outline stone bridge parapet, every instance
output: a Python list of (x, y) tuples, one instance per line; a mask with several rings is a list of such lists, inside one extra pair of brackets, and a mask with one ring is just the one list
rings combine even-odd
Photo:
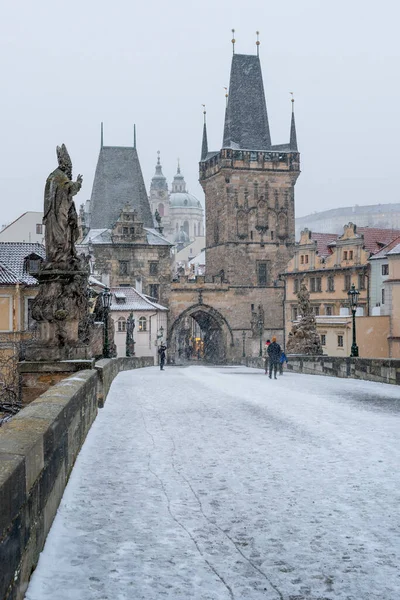
[(0, 428), (0, 600), (23, 600), (31, 574), (35, 568), (60, 502), (74, 463), (89, 430), (97, 415), (98, 407), (103, 405), (113, 379), (121, 371), (154, 365), (153, 357), (137, 358), (102, 359), (95, 364), (95, 368), (82, 370), (64, 379), (50, 388)]
[[(342, 357), (288, 355), (288, 361), (287, 370), (292, 372), (308, 374), (347, 378), (352, 378), (391, 384), (400, 385), (400, 359), (374, 359)], [(242, 364), (250, 367), (259, 368), (264, 368), (264, 359), (256, 357), (249, 357), (242, 360)]]

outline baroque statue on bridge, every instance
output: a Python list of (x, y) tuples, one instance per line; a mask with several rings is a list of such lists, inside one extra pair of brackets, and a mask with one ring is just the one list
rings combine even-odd
[(300, 289), (297, 295), (298, 301), (300, 320), (294, 324), (292, 330), (289, 335), (286, 348), (288, 354), (321, 355), (323, 354), (319, 336), (317, 333), (315, 316), (312, 309), (309, 292), (304, 282), (301, 282)]
[(65, 145), (63, 144), (57, 147), (58, 168), (53, 171), (47, 179), (45, 187), (43, 224), (45, 225), (46, 261), (46, 269), (53, 268), (57, 265), (62, 269), (69, 268), (73, 265), (78, 265), (80, 261), (76, 255), (75, 244), (79, 236), (78, 219), (73, 198), (81, 189), (82, 181), (82, 176), (78, 175), (76, 183), (72, 181), (72, 163)]
[(101, 331), (95, 330), (93, 316), (89, 311), (89, 269), (87, 260), (77, 255), (75, 245), (79, 235), (78, 220), (73, 197), (78, 193), (82, 185), (82, 176), (78, 175), (76, 182), (72, 181), (72, 162), (64, 144), (57, 148), (58, 167), (48, 177), (45, 184), (44, 201), (44, 216), (46, 252), (46, 259), (37, 276), (39, 283), (39, 291), (32, 304), (32, 317), (37, 323), (37, 339), (28, 360), (50, 360), (85, 359), (92, 356), (92, 348), (95, 344), (94, 336), (101, 337)]

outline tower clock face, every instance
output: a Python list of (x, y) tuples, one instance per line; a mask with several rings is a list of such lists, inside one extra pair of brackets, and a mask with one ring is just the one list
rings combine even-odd
[(159, 193), (160, 197), (164, 197), (164, 192), (162, 191), (160, 191), (160, 195)]

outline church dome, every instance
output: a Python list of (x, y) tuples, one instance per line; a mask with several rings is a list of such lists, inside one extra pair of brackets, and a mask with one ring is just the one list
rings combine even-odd
[(201, 203), (196, 197), (191, 194), (187, 192), (175, 192), (170, 194), (170, 208), (176, 208), (180, 207), (185, 208), (201, 208)]

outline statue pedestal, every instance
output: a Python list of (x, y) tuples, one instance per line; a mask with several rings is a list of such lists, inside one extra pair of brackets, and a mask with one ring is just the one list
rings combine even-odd
[(25, 406), (37, 398), (52, 386), (79, 371), (89, 369), (94, 369), (95, 359), (90, 360), (52, 361), (35, 360), (19, 362), (18, 369), (21, 381), (21, 397), (22, 405)]
[(26, 360), (37, 361), (87, 360), (102, 353), (101, 346), (99, 351), (97, 337), (101, 337), (100, 326), (95, 327), (89, 311), (88, 296), (88, 271), (82, 269), (80, 264), (71, 266), (71, 270), (60, 270), (53, 265), (45, 264), (38, 276), (40, 287), (32, 307), (32, 316), (38, 323), (36, 342), (29, 347), (26, 352)]

